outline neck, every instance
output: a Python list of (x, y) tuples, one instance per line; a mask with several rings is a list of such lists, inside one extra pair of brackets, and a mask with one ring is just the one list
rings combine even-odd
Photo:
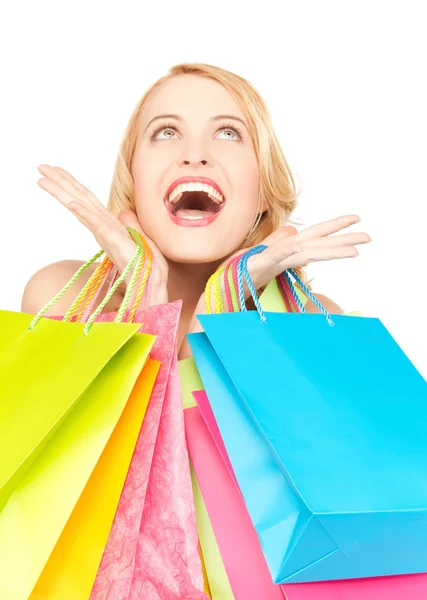
[(209, 278), (215, 271), (218, 267), (221, 261), (203, 264), (192, 264), (178, 263), (169, 261), (168, 288), (169, 302), (179, 299), (183, 299), (183, 310), (185, 313), (194, 311), (199, 300), (205, 289), (206, 284)]
[(183, 303), (178, 334), (178, 349), (180, 358), (186, 358), (191, 356), (191, 351), (185, 336), (193, 320), (197, 305), (205, 289), (206, 284), (209, 278), (216, 270), (222, 261), (204, 264), (185, 264), (168, 261), (169, 265), (168, 284), (168, 297), (170, 302), (180, 299)]

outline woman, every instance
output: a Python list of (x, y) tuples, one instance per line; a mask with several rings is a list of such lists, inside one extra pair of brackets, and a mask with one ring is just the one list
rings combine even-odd
[[(180, 359), (190, 354), (185, 335), (198, 329), (196, 314), (204, 311), (204, 289), (208, 279), (221, 263), (239, 250), (263, 243), (270, 247), (266, 251), (249, 259), (248, 266), (255, 287), (259, 289), (288, 267), (300, 269), (311, 262), (358, 256), (357, 245), (371, 241), (366, 233), (340, 233), (360, 220), (356, 215), (348, 215), (311, 227), (300, 233), (290, 226), (284, 226), (295, 208), (297, 195), (294, 181), (273, 129), (268, 111), (258, 92), (243, 78), (220, 68), (204, 64), (182, 64), (174, 67), (145, 93), (132, 114), (123, 138), (113, 177), (108, 210), (65, 170), (43, 164), (38, 168), (43, 177), (37, 183), (68, 208), (94, 235), (97, 241), (121, 272), (136, 249), (126, 227), (130, 226), (140, 231), (148, 241), (157, 260), (156, 279), (152, 289), (151, 304), (183, 299), (179, 337)], [(35, 274), (27, 284), (22, 301), (22, 312), (35, 313), (63, 287), (81, 265), (78, 261), (67, 260), (47, 266)], [(88, 270), (47, 314), (64, 314), (92, 272)], [(329, 312), (342, 313), (340, 307), (326, 297), (318, 295), (318, 299)], [(123, 297), (123, 290), (112, 298), (105, 312), (117, 310)], [(308, 312), (318, 312), (310, 301), (306, 307)]]

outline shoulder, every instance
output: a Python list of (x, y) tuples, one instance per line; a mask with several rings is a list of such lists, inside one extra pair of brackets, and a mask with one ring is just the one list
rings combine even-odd
[[(29, 280), (24, 290), (21, 307), (22, 312), (31, 314), (35, 314), (61, 290), (83, 264), (82, 262), (71, 260), (64, 260), (45, 266), (34, 274)], [(73, 300), (83, 287), (94, 270), (93, 267), (87, 271), (79, 278), (62, 298), (45, 314), (52, 315), (62, 315), (71, 304)]]
[[(334, 314), (343, 314), (344, 312), (342, 308), (332, 300), (326, 296), (319, 294), (313, 294), (320, 303), (329, 313)], [(308, 300), (305, 306), (307, 313), (319, 313), (321, 312), (317, 306), (310, 300)]]
[[(29, 280), (24, 290), (21, 307), (22, 312), (30, 314), (35, 314), (52, 299), (68, 282), (84, 263), (76, 260), (65, 260), (47, 265), (35, 273)], [(53, 315), (63, 315), (71, 305), (73, 301), (86, 283), (98, 265), (95, 264), (90, 266), (58, 301), (57, 303), (46, 312), (46, 316)], [(110, 304), (106, 309), (110, 309)], [(117, 302), (117, 298), (113, 299)]]

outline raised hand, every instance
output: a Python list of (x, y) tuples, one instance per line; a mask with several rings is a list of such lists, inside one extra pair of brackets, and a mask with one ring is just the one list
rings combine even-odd
[(333, 235), (359, 222), (360, 218), (356, 215), (346, 215), (307, 228), (299, 233), (294, 229), (286, 226), (278, 229), (265, 239), (261, 244), (269, 246), (265, 251), (248, 259), (248, 269), (256, 290), (267, 284), (286, 269), (305, 266), (314, 262), (357, 257), (359, 253), (356, 246), (368, 243), (372, 240), (368, 234), (359, 232), (337, 235)]
[(67, 171), (59, 167), (43, 164), (38, 167), (39, 172), (45, 177), (37, 181), (37, 184), (55, 198), (79, 219), (79, 221), (91, 231), (97, 242), (121, 273), (124, 269), (134, 254), (136, 246), (126, 227), (132, 227), (143, 235), (151, 249), (157, 264), (155, 279), (152, 290), (153, 299), (151, 303), (164, 302), (167, 297), (166, 287), (168, 270), (166, 261), (152, 241), (147, 238), (141, 227), (136, 215), (130, 210), (123, 211), (116, 217), (98, 200), (94, 194), (79, 182)]
[[(248, 258), (248, 270), (255, 288), (260, 289), (288, 268), (303, 267), (313, 262), (355, 257), (359, 255), (356, 246), (370, 242), (371, 238), (365, 233), (351, 233), (339, 235), (331, 235), (361, 221), (357, 215), (347, 215), (309, 227), (299, 233), (294, 226), (284, 226), (276, 230), (260, 243), (269, 247), (261, 253)], [(205, 313), (205, 295), (203, 294), (197, 305), (195, 314)], [(237, 252), (222, 264), (227, 264), (234, 256), (242, 254), (250, 248), (246, 248)], [(191, 332), (200, 330), (195, 318), (193, 318)], [(250, 297), (250, 290), (244, 281), (245, 298)]]

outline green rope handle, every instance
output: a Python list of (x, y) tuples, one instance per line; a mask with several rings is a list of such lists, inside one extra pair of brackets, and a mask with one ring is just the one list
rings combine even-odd
[(146, 251), (140, 242), (139, 244), (140, 250), (141, 250), (132, 277), (130, 284), (127, 290), (114, 322), (121, 322), (125, 313), (128, 309), (128, 304), (134, 291), (135, 286), (138, 278), (140, 274), (140, 269), (141, 263), (145, 262), (145, 257)]
[[(143, 249), (141, 245), (138, 245), (136, 250), (133, 256), (130, 261), (121, 275), (116, 281), (102, 302), (97, 309), (88, 320), (84, 328), (84, 335), (88, 334), (98, 315), (102, 312), (104, 308), (108, 303), (116, 291), (119, 286), (125, 279), (136, 262), (143, 260)], [(120, 308), (119, 312), (125, 312), (125, 310), (122, 311), (125, 298)], [(133, 277), (132, 279), (135, 279), (135, 272)], [(128, 296), (128, 294), (124, 297)], [(125, 307), (126, 310), (126, 304)]]
[[(93, 281), (93, 279), (96, 274), (96, 272), (94, 272), (85, 285), (81, 291), (73, 302), (69, 309), (64, 316), (63, 319), (65, 321), (69, 318), (70, 314), (72, 314), (76, 306), (80, 303), (81, 299), (85, 296), (88, 290), (91, 286)], [(104, 253), (104, 251), (101, 252)]]
[(67, 292), (84, 271), (85, 271), (100, 257), (105, 253), (101, 250), (96, 254), (81, 267), (78, 270), (70, 280), (56, 296), (50, 301), (36, 314), (34, 318), (31, 322), (29, 326), (29, 330), (33, 329), (41, 319), (44, 314)]
[[(84, 334), (87, 335), (96, 317), (100, 314), (119, 286), (127, 276), (136, 261), (139, 267), (139, 261), (142, 261), (144, 257), (144, 249), (138, 234), (133, 228), (127, 228), (137, 246), (135, 252), (122, 274), (117, 280), (110, 290), (106, 297), (95, 312), (88, 321), (84, 329)], [(56, 296), (43, 307), (40, 310), (35, 316), (31, 322), (28, 329), (31, 330), (36, 326), (43, 316), (72, 286), (80, 276), (83, 273), (97, 260), (104, 254), (104, 250), (101, 249), (81, 267), (77, 271), (66, 285), (60, 290)], [(121, 319), (126, 311), (126, 304), (128, 303), (137, 279), (137, 269), (135, 269), (129, 288), (126, 293), (115, 320), (117, 321)], [(69, 316), (69, 315), (89, 287), (90, 279), (73, 302), (63, 319)]]

